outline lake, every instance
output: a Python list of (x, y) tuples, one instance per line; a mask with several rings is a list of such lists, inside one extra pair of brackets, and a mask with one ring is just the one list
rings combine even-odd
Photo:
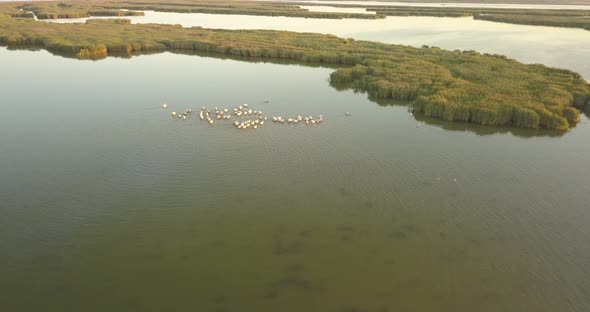
[[(405, 103), (371, 102), (366, 95), (330, 86), (328, 79), (332, 68), (183, 54), (165, 53), (90, 61), (55, 56), (46, 51), (11, 50), (0, 47), (0, 66), (3, 70), (0, 124), (0, 264), (0, 291), (3, 310), (10, 311), (516, 311), (588, 311), (590, 214), (589, 119), (565, 134), (440, 122), (411, 116)], [(587, 47), (586, 32), (569, 29), (536, 30), (514, 47), (500, 47), (499, 42), (514, 42), (529, 26), (492, 24), (494, 28), (513, 27), (511, 31), (490, 31), (486, 48), (512, 51), (512, 56), (563, 64), (590, 76), (585, 59), (580, 57)], [(182, 121), (169, 113), (203, 106), (232, 108), (243, 103), (272, 115), (324, 115), (325, 122), (318, 126), (267, 124), (257, 130), (238, 130), (228, 121), (209, 126), (194, 116)], [(382, 32), (359, 29), (358, 36), (413, 42), (478, 45), (464, 40), (460, 25), (472, 20), (440, 19), (440, 30), (417, 37), (396, 35), (390, 27)], [(229, 17), (200, 15), (199, 24), (230, 23)], [(232, 27), (254, 28), (247, 17), (232, 16)], [(320, 21), (299, 19), (303, 22), (283, 28), (310, 27)], [(321, 21), (325, 31), (344, 21)], [(410, 34), (413, 24), (403, 24), (400, 33)], [(257, 24), (279, 29), (280, 17), (275, 24)]]

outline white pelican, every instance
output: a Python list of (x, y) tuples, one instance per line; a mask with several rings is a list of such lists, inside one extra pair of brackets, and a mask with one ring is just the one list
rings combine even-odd
[(171, 114), (172, 116), (176, 116), (178, 114), (176, 112), (172, 112)]
[(165, 102), (162, 106), (163, 109), (166, 109), (168, 106)]

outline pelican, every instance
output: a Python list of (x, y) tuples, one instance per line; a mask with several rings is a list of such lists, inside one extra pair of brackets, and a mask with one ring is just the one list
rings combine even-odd
[(186, 120), (188, 118), (184, 115), (182, 116), (183, 120)]
[(239, 105), (241, 106), (238, 106), (238, 109), (241, 110), (243, 109), (243, 106)]
[(276, 116), (273, 116), (272, 119), (273, 122), (277, 122), (277, 120), (278, 120)]
[(346, 112), (345, 114), (346, 116), (350, 116), (351, 115), (350, 112)]
[(165, 103), (165, 104), (162, 105), (162, 108), (165, 109), (169, 106)]
[(173, 117), (177, 115), (177, 113), (176, 112), (172, 112), (171, 114)]
[(248, 107), (248, 104), (243, 104), (243, 107)]
[(258, 125), (254, 125), (253, 128), (256, 129), (257, 129)]

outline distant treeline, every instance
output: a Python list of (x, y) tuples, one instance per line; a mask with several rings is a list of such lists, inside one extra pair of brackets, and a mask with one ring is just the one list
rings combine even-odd
[(196, 27), (188, 28), (172, 25), (144, 24), (131, 25), (128, 20), (90, 20), (84, 24), (63, 24), (38, 22), (28, 18), (11, 18), (6, 15), (0, 18), (0, 43), (11, 46), (35, 46), (87, 58), (100, 58), (112, 53), (128, 53), (180, 49), (249, 57), (292, 60), (341, 65), (331, 76), (331, 83), (346, 86), (367, 93), (373, 98), (409, 101), (418, 112), (444, 120), (463, 121), (485, 125), (566, 130), (579, 120), (579, 109), (590, 109), (590, 85), (578, 74), (570, 71), (546, 67), (542, 65), (526, 65), (502, 56), (482, 54), (472, 51), (447, 51), (432, 47), (418, 48), (341, 38), (331, 35), (259, 30), (215, 30)]

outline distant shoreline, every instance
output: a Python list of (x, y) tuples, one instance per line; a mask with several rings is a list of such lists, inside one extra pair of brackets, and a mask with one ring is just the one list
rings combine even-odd
[[(391, 2), (416, 3), (437, 3), (435, 4), (445, 3), (452, 4), (450, 3), (471, 4), (517, 4), (540, 5), (590, 5), (590, 0), (569, 0), (561, 1), (557, 4), (555, 1), (547, 0), (479, 0), (454, 0), (450, 1), (430, 0), (314, 0), (317, 1), (340, 1), (344, 2), (355, 1), (368, 1)], [(309, 0), (249, 0), (252, 1), (268, 1), (291, 2), (309, 2)]]

